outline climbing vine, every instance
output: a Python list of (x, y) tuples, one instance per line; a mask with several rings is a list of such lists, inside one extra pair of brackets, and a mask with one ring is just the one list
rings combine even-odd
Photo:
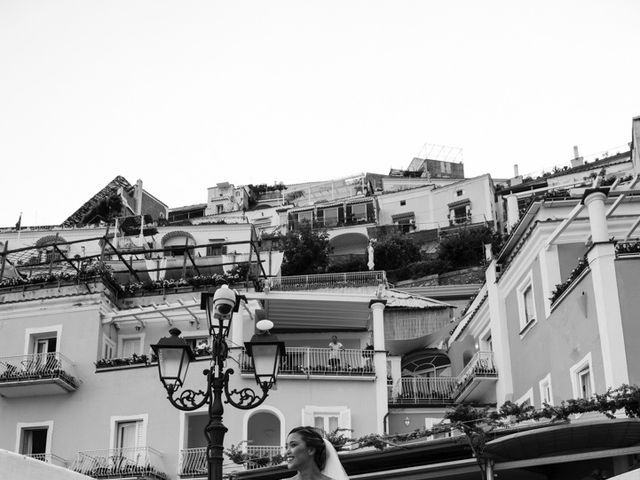
[[(369, 434), (358, 438), (347, 438), (337, 430), (327, 434), (327, 439), (339, 450), (347, 449), (354, 450), (371, 447), (381, 450), (413, 440), (456, 431), (462, 433), (466, 438), (479, 465), (483, 468), (485, 444), (495, 436), (497, 430), (516, 425), (522, 422), (548, 420), (552, 423), (569, 422), (572, 416), (588, 413), (600, 413), (612, 419), (622, 411), (628, 418), (640, 418), (640, 387), (633, 385), (623, 385), (615, 389), (611, 389), (586, 399), (571, 399), (563, 401), (558, 405), (544, 404), (543, 408), (537, 409), (530, 405), (520, 404), (508, 401), (498, 408), (460, 404), (446, 412), (442, 422), (429, 429), (420, 429), (407, 433), (388, 435)], [(254, 455), (243, 453), (240, 444), (224, 451), (234, 463), (241, 464), (253, 462), (257, 465), (277, 465), (283, 461), (282, 456), (258, 458)]]

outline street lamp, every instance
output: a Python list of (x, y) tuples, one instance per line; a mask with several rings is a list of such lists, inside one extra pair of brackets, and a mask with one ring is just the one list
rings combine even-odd
[(181, 336), (180, 329), (172, 328), (169, 332), (171, 337), (164, 337), (151, 347), (158, 358), (158, 367), (160, 379), (167, 392), (170, 403), (179, 410), (194, 411), (208, 403), (209, 421), (204, 431), (208, 442), (207, 450), (208, 480), (222, 480), (223, 446), (224, 436), (228, 429), (222, 423), (224, 393), (224, 403), (228, 403), (237, 408), (247, 410), (257, 407), (265, 401), (269, 391), (275, 383), (285, 347), (274, 335), (270, 335), (268, 331), (274, 324), (268, 320), (261, 320), (256, 326), (262, 333), (253, 335), (251, 342), (245, 342), (245, 349), (253, 361), (255, 380), (262, 393), (258, 394), (251, 388), (246, 388), (229, 390), (229, 378), (234, 372), (231, 368), (224, 370), (224, 363), (228, 357), (228, 347), (226, 341), (231, 325), (233, 313), (238, 311), (240, 302), (244, 298), (224, 284), (213, 293), (201, 293), (201, 308), (206, 311), (212, 345), (212, 355), (210, 368), (203, 371), (207, 379), (206, 391), (183, 388), (189, 364), (194, 358), (191, 348)]

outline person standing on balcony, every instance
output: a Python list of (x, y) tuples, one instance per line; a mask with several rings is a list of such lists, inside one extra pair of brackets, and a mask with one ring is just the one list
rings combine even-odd
[(331, 341), (329, 345), (330, 352), (329, 353), (329, 366), (335, 369), (339, 369), (340, 365), (340, 351), (345, 349), (344, 348), (343, 344), (339, 342), (337, 336), (331, 336)]
[(288, 469), (294, 469), (298, 472), (291, 480), (350, 480), (341, 464), (335, 448), (328, 440), (324, 439), (318, 429), (308, 426), (303, 426), (292, 429), (287, 438), (286, 449), (286, 459)]

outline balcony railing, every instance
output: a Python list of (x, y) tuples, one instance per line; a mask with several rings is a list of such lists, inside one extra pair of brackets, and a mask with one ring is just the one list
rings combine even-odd
[(457, 382), (458, 384), (456, 393), (460, 393), (474, 377), (497, 377), (497, 372), (493, 358), (493, 352), (477, 352), (460, 373), (457, 377)]
[(407, 404), (452, 403), (457, 383), (457, 377), (402, 377), (397, 381), (395, 389), (397, 393), (391, 396), (390, 403), (395, 404)]
[(268, 285), (271, 290), (280, 290), (284, 291), (297, 290), (307, 290), (327, 288), (340, 288), (353, 287), (376, 286), (382, 284), (386, 284), (386, 275), (384, 271), (364, 271), (362, 272), (334, 273), (290, 276), (270, 278), (268, 280)]
[[(326, 219), (313, 219), (311, 225), (313, 229), (323, 229), (338, 228), (376, 223), (376, 219), (375, 215), (368, 215), (366, 216), (360, 216), (340, 221), (334, 218)], [(296, 231), (300, 230), (302, 225), (309, 222), (305, 220), (300, 221), (289, 219), (289, 230)]]
[(167, 480), (167, 475), (162, 471), (160, 453), (151, 447), (141, 447), (139, 448), (124, 448), (103, 450), (85, 451), (79, 452), (71, 468), (72, 470), (97, 479), (133, 478), (142, 479)]
[(457, 377), (403, 377), (398, 379), (389, 393), (389, 404), (445, 404), (454, 402), (465, 389), (478, 377), (497, 377), (497, 373), (492, 352), (477, 352), (463, 369)]
[(195, 448), (185, 449), (180, 451), (179, 468), (179, 475), (182, 477), (193, 477), (207, 475), (208, 470), (207, 459), (207, 447), (199, 447)]
[(0, 388), (11, 386), (17, 386), (36, 383), (38, 384), (54, 382), (67, 391), (73, 391), (77, 389), (79, 384), (72, 362), (66, 357), (59, 352), (53, 352), (51, 353), (45, 353), (5, 357), (0, 357)]
[[(294, 347), (286, 347), (286, 352), (279, 374), (300, 375), (329, 375), (352, 376), (374, 376), (373, 350), (347, 349), (336, 351), (326, 348)], [(243, 373), (253, 373), (253, 366), (251, 358), (243, 352), (241, 362)]]
[(26, 454), (25, 456), (48, 463), (67, 468), (67, 461), (64, 459), (54, 454), (47, 454), (44, 453), (40, 454)]

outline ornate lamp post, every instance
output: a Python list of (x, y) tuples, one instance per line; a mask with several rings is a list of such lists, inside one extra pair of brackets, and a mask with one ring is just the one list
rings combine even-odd
[(224, 370), (224, 363), (228, 357), (228, 347), (226, 341), (231, 324), (233, 313), (238, 311), (241, 298), (236, 292), (224, 285), (213, 293), (202, 293), (201, 306), (206, 312), (212, 344), (212, 356), (210, 368), (203, 371), (207, 379), (206, 389), (196, 391), (183, 387), (189, 363), (195, 358), (191, 348), (181, 336), (180, 329), (172, 328), (169, 332), (171, 336), (160, 339), (157, 344), (151, 346), (158, 358), (158, 366), (160, 379), (167, 392), (170, 403), (175, 407), (184, 411), (194, 411), (208, 403), (209, 421), (204, 431), (208, 442), (207, 450), (208, 480), (222, 480), (223, 446), (224, 436), (228, 429), (222, 423), (224, 393), (224, 402), (240, 409), (252, 409), (263, 403), (276, 380), (284, 350), (284, 343), (266, 331), (272, 327), (273, 323), (267, 320), (259, 321), (256, 327), (264, 333), (254, 335), (250, 342), (245, 342), (245, 348), (249, 356), (253, 359), (255, 380), (262, 393), (258, 394), (252, 389), (246, 388), (229, 390), (229, 378), (234, 372), (231, 368)]

